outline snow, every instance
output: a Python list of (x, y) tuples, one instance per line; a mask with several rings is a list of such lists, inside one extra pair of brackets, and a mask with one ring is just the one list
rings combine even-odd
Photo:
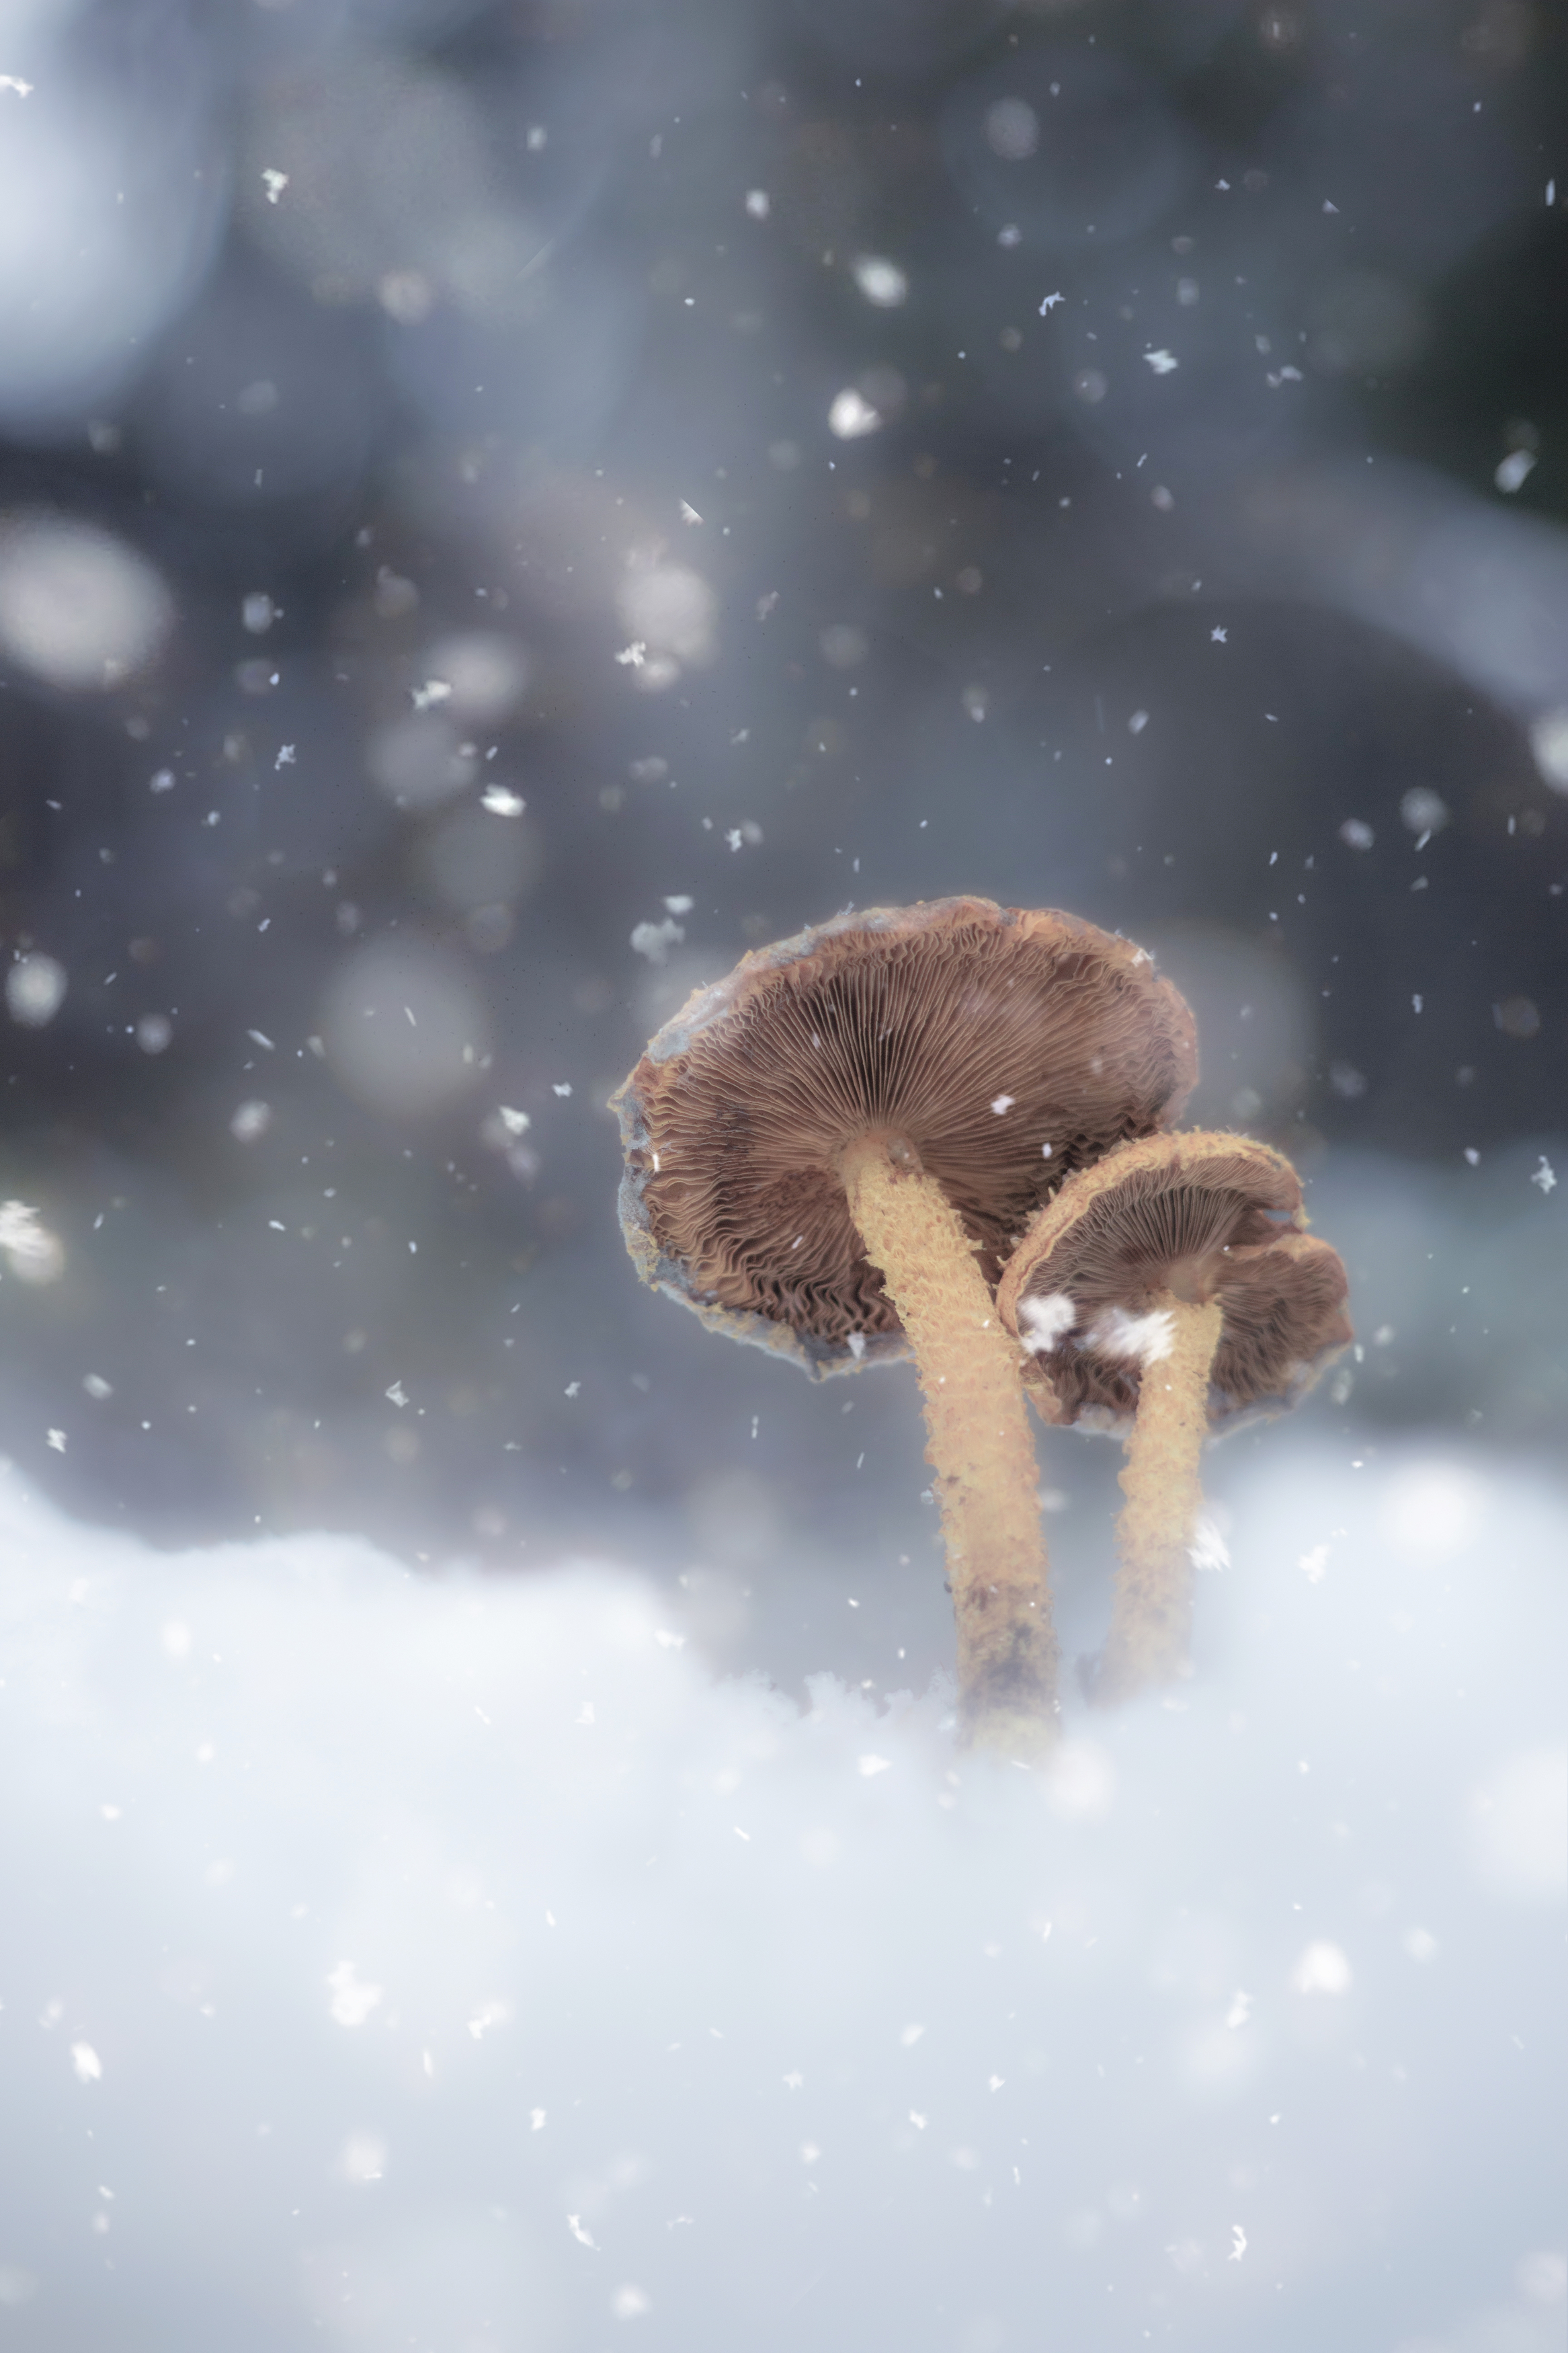
[[(1545, 2081), (1558, 2041), (1564, 1765), (1556, 1682), (1568, 1498), (1505, 1461), (1409, 1455), (1355, 1476), (1340, 1453), (1275, 1441), (1235, 1501), (1236, 1573), (1204, 1584), (1199, 1672), (1170, 1703), (1099, 1718), (1069, 1694), (1061, 1756), (1043, 1776), (955, 1753), (944, 1692), (881, 1701), (819, 1674), (805, 1706), (758, 1680), (715, 1682), (695, 1651), (659, 1641), (668, 1605), (626, 1570), (580, 1561), (521, 1579), (415, 1576), (355, 1541), (318, 1536), (169, 1556), (65, 1524), (8, 1474), (1, 1482), (0, 1851), (8, 1919), (0, 2034), (15, 2152), (0, 2206), (0, 2289), (26, 2343), (255, 2347), (592, 2346), (619, 2312), (669, 2346), (903, 2343), (919, 2348), (1029, 2343), (1042, 2296), (1075, 2348), (1168, 2341), (1206, 2353), (1373, 2334), (1380, 2343), (1502, 2310), (1510, 2346), (1546, 2353), (1561, 2286)], [(1441, 1498), (1462, 1473), (1477, 1504), (1463, 1541), (1435, 1543)], [(1333, 1530), (1328, 1574), (1300, 1575), (1301, 1544)], [(1438, 2213), (1465, 2214), (1432, 2272)]]
[(146, 559), (121, 540), (95, 525), (45, 513), (10, 513), (0, 523), (0, 654), (52, 687), (69, 691), (106, 691), (143, 669), (161, 649), (174, 625), (174, 603), (161, 575)]
[(1089, 1335), (1090, 1344), (1107, 1355), (1134, 1359), (1146, 1366), (1162, 1361), (1171, 1355), (1174, 1345), (1174, 1320), (1169, 1310), (1152, 1309), (1141, 1315), (1114, 1306), (1104, 1313)]
[(1415, 786), (1402, 795), (1399, 806), (1402, 821), (1411, 832), (1418, 836), (1417, 848), (1424, 846), (1424, 841), (1448, 825), (1452, 814), (1440, 796), (1428, 787)]
[(1290, 1983), (1294, 1990), (1310, 1995), (1342, 1996), (1350, 1990), (1353, 1978), (1351, 1964), (1339, 1946), (1325, 1940), (1318, 1940), (1306, 1947), (1291, 1974)]
[(1498, 490), (1507, 495), (1517, 493), (1537, 463), (1536, 453), (1527, 448), (1513, 449), (1499, 463), (1494, 471), (1494, 483)]
[(1078, 1321), (1078, 1309), (1068, 1293), (1058, 1293), (1047, 1295), (1026, 1295), (1019, 1299), (1017, 1313), (1025, 1348), (1031, 1354), (1049, 1354)]
[(984, 128), (986, 143), (994, 154), (1009, 162), (1020, 162), (1034, 154), (1039, 144), (1040, 124), (1035, 110), (1023, 99), (1009, 97), (994, 101), (985, 113)]
[(641, 921), (634, 927), (629, 936), (629, 944), (633, 950), (655, 965), (665, 964), (670, 946), (684, 943), (686, 934), (682, 925), (668, 916), (658, 923)]
[(835, 396), (828, 411), (829, 430), (838, 438), (848, 439), (862, 438), (879, 430), (884, 422), (881, 414), (857, 388), (848, 385)]
[(901, 306), (908, 297), (909, 280), (906, 272), (888, 257), (867, 253), (857, 257), (851, 266), (856, 283), (864, 299), (875, 308), (896, 308)]
[(1543, 780), (1554, 791), (1568, 794), (1568, 710), (1553, 708), (1537, 716), (1531, 728), (1531, 744), (1538, 769)]
[(50, 1282), (58, 1278), (64, 1267), (64, 1250), (57, 1235), (42, 1223), (38, 1210), (16, 1199), (0, 1200), (0, 1250), (11, 1272), (25, 1282), (37, 1285)]
[(246, 1144), (256, 1142), (267, 1132), (272, 1122), (271, 1107), (262, 1100), (247, 1100), (237, 1108), (228, 1124), (230, 1132), (237, 1141)]

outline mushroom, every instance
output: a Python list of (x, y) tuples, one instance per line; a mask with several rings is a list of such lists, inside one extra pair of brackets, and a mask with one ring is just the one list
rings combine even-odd
[(655, 1039), (616, 1097), (626, 1157), (620, 1211), (628, 1248), (645, 1280), (692, 1307), (710, 1327), (792, 1358), (814, 1377), (914, 1353), (957, 1620), (960, 1717), (965, 1737), (1018, 1753), (1043, 1746), (1053, 1715), (1057, 1661), (1034, 1460), (1015, 1345), (999, 1325), (992, 1291), (1011, 1240), (1065, 1175), (1173, 1115), (1196, 1078), (1189, 1009), (1141, 950), (1063, 913), (1006, 910), (979, 898), (846, 914), (746, 957), (728, 978), (696, 993)]
[(1031, 1354), (1026, 1383), (1047, 1421), (1121, 1430), (1127, 1446), (1112, 1627), (1093, 1678), (1094, 1697), (1109, 1703), (1186, 1672), (1193, 1609), (1194, 1550), (1203, 1503), (1199, 1464), (1205, 1437), (1246, 1418), (1289, 1409), (1351, 1339), (1345, 1268), (1334, 1250), (1306, 1233), (1299, 1177), (1288, 1159), (1268, 1146), (1238, 1134), (1190, 1133), (1155, 1135), (1122, 1145), (1068, 1181), (1035, 1220), (1005, 1267), (996, 1299), (1002, 1320)]

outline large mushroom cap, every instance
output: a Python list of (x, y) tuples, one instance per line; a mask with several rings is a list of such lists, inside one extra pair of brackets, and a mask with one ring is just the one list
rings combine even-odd
[(1186, 1005), (1142, 949), (1062, 913), (1005, 910), (985, 899), (962, 898), (845, 915), (747, 956), (728, 978), (697, 993), (658, 1035), (616, 1097), (627, 1161), (620, 1208), (628, 1246), (645, 1278), (680, 1298), (717, 1329), (788, 1354), (816, 1376), (906, 1352), (896, 1315), (850, 1219), (838, 1162), (847, 1146), (867, 1134), (903, 1139), (962, 1218), (993, 1283), (1012, 1240), (1064, 1176), (1175, 1115), (1197, 1076), (1194, 1025)]
[(1123, 1427), (1136, 1409), (1142, 1364), (1138, 1322), (1172, 1296), (1195, 1304), (1217, 1297), (1224, 1314), (1207, 1401), (1210, 1429), (1220, 1429), (1241, 1416), (1289, 1409), (1352, 1338), (1344, 1265), (1330, 1245), (1305, 1233), (1300, 1181), (1288, 1160), (1267, 1146), (1237, 1134), (1192, 1133), (1157, 1135), (1124, 1146), (1071, 1179), (1037, 1219), (1005, 1268), (997, 1294), (1002, 1319), (1031, 1352), (1030, 1386), (1048, 1420)]

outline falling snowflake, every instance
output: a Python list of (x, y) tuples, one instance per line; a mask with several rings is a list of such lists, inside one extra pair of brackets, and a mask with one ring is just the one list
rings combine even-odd
[(339, 2169), (343, 2179), (357, 2186), (367, 2185), (383, 2179), (387, 2158), (386, 2143), (374, 2134), (357, 2133), (351, 2136), (342, 2148), (339, 2161)]
[(1187, 1555), (1195, 1568), (1201, 1571), (1219, 1571), (1230, 1567), (1230, 1556), (1221, 1530), (1213, 1518), (1205, 1514), (1198, 1521)]
[(271, 1123), (272, 1113), (270, 1106), (266, 1102), (254, 1100), (243, 1103), (238, 1106), (229, 1121), (229, 1133), (243, 1145), (254, 1142), (265, 1133)]
[(1300, 1957), (1290, 1977), (1289, 1983), (1294, 1990), (1301, 1994), (1339, 1996), (1347, 1992), (1352, 1981), (1352, 1968), (1342, 1948), (1325, 1939), (1309, 1944)]
[(862, 254), (852, 262), (852, 274), (862, 296), (876, 308), (897, 308), (906, 301), (909, 289), (907, 274), (895, 263), (885, 256)]
[(837, 438), (848, 439), (863, 438), (879, 430), (884, 422), (881, 413), (855, 387), (846, 387), (835, 396), (828, 412), (829, 429)]
[(38, 1211), (17, 1199), (0, 1201), (0, 1252), (5, 1256), (13, 1273), (30, 1283), (40, 1284), (55, 1280), (63, 1269), (66, 1257), (58, 1237), (42, 1225)]
[(468, 2022), (469, 2034), (477, 2042), (494, 2027), (510, 2022), (512, 2015), (511, 2007), (505, 2000), (493, 2000), (481, 2004)]
[(684, 926), (668, 917), (659, 923), (643, 922), (635, 926), (630, 935), (629, 944), (633, 950), (658, 965), (664, 963), (669, 947), (682, 944), (686, 937)]
[(384, 1988), (361, 1979), (353, 1964), (346, 1960), (340, 1963), (327, 1976), (325, 1981), (331, 1993), (331, 2014), (334, 2021), (344, 2027), (356, 2028), (363, 2024), (383, 2000)]

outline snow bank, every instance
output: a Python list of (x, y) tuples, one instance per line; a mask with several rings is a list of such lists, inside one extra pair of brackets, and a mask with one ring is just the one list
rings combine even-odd
[(578, 1563), (521, 1582), (411, 1576), (362, 1545), (322, 1537), (167, 1557), (59, 1521), (9, 1475), (0, 1481), (0, 2344), (20, 2348), (584, 2353), (618, 2342), (734, 2353), (803, 2344), (1001, 2353), (1013, 2347), (1373, 2348), (1544, 2353), (1561, 2330), (1560, 2189), (1548, 2073), (1561, 2042), (1563, 1498), (1496, 1463), (1290, 1455), (1286, 1438), (1234, 1511), (1231, 1571), (1203, 1578), (1199, 1607), (1218, 1659), (1175, 1701), (1100, 1720), (1071, 1701), (1060, 1764), (1045, 1777), (955, 1756), (942, 1694), (879, 1705), (821, 1677), (806, 1707), (757, 1682), (713, 1683), (637, 1578)]

